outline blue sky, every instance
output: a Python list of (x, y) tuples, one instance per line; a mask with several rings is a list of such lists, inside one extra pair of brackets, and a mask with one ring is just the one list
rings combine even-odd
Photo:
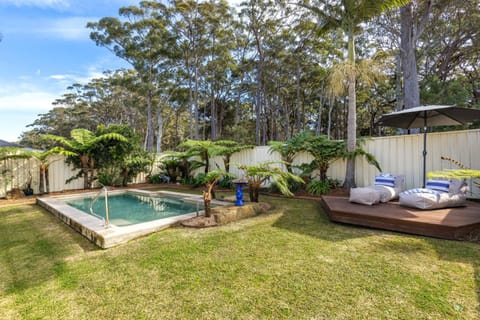
[(93, 78), (101, 76), (101, 72), (129, 66), (103, 47), (98, 47), (89, 38), (89, 30), (84, 27), (88, 21), (97, 21), (104, 16), (118, 16), (118, 9), (123, 6), (137, 4), (139, 0), (0, 0), (0, 32), (3, 38), (0, 44), (0, 140), (16, 141), (22, 131), (29, 130), (25, 126), (33, 122), (39, 114), (47, 112), (52, 106), (51, 102), (65, 94), (67, 86), (77, 82), (84, 83)]

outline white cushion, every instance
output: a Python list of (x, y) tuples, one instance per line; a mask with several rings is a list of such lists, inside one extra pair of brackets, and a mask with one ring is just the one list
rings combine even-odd
[(367, 188), (351, 188), (350, 191), (350, 196), (349, 201), (352, 202), (367, 205), (372, 205), (380, 202), (381, 193), (378, 191), (374, 189), (366, 187)]
[(423, 188), (419, 188), (415, 189), (411, 189), (400, 193), (399, 200), (400, 205), (422, 209), (436, 209), (441, 208), (462, 206), (466, 204), (466, 195), (459, 193), (455, 194), (451, 194), (447, 192), (442, 192), (434, 190)]
[(399, 188), (394, 188), (382, 185), (376, 185), (371, 187), (370, 187), (379, 192), (380, 192), (380, 202), (384, 203), (385, 202), (396, 199), (399, 197), (400, 192), (404, 191), (403, 190)]

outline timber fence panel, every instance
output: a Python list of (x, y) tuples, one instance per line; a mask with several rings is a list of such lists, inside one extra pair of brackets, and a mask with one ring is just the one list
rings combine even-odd
[[(383, 172), (406, 175), (407, 188), (420, 187), (422, 183), (423, 160), (422, 156), (423, 146), (423, 134), (413, 134), (373, 138), (366, 140), (363, 148), (368, 152), (374, 155), (381, 165)], [(480, 129), (473, 130), (429, 133), (427, 137), (427, 172), (445, 169), (456, 169), (457, 167), (449, 161), (441, 160), (442, 156), (449, 157), (460, 162), (469, 168), (480, 170)], [(15, 188), (24, 188), (30, 173), (32, 177), (32, 187), (35, 193), (39, 193), (39, 174), (38, 161), (34, 159), (10, 159), (0, 161), (0, 197), (4, 197), (6, 191)], [(74, 169), (65, 162), (65, 156), (55, 156), (50, 160), (49, 175), (50, 193), (83, 188), (83, 178), (76, 179), (66, 184), (66, 180), (76, 175), (80, 169)], [(237, 177), (242, 177), (244, 173), (234, 165), (241, 164), (251, 165), (266, 161), (281, 161), (280, 153), (274, 152), (269, 152), (269, 146), (263, 146), (252, 149), (247, 149), (231, 155), (230, 172)], [(357, 157), (356, 162), (356, 182), (359, 187), (371, 185), (379, 171), (362, 157)], [(338, 160), (332, 163), (327, 173), (329, 177), (343, 181), (345, 174), (345, 160)], [(299, 152), (294, 159), (293, 164), (298, 165), (311, 162), (312, 158), (309, 154)], [(219, 157), (213, 157), (210, 163), (210, 169), (224, 168), (223, 158)], [(470, 180), (469, 184), (474, 197), (480, 197), (480, 191)], [(147, 174), (140, 174), (132, 182), (137, 183), (142, 183), (146, 181)], [(158, 160), (153, 168), (153, 173), (159, 172)], [(199, 168), (195, 173), (204, 172), (204, 168)]]

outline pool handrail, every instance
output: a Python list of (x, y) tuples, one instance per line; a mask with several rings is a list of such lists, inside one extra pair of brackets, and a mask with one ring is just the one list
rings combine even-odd
[[(108, 195), (108, 189), (106, 186), (102, 185), (102, 187), (91, 201), (89, 209), (91, 214), (96, 217), (102, 220), (105, 227), (108, 228), (110, 225), (109, 220), (109, 216)], [(102, 191), (104, 192), (105, 202), (105, 207), (106, 211), (105, 218), (95, 213), (94, 214), (93, 207), (94, 203), (97, 201)]]

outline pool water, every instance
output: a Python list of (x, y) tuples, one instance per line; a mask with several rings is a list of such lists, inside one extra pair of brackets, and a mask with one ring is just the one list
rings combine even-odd
[[(109, 213), (109, 219), (110, 223), (119, 226), (126, 226), (171, 217), (177, 216), (197, 211), (197, 204), (184, 201), (173, 197), (157, 196), (150, 196), (125, 193), (126, 194), (112, 195), (108, 195)], [(84, 212), (90, 215), (90, 205), (93, 197), (68, 200), (67, 204)], [(93, 211), (95, 214), (105, 218), (105, 198), (101, 195), (93, 205)], [(198, 210), (203, 210), (203, 204), (198, 204)]]

